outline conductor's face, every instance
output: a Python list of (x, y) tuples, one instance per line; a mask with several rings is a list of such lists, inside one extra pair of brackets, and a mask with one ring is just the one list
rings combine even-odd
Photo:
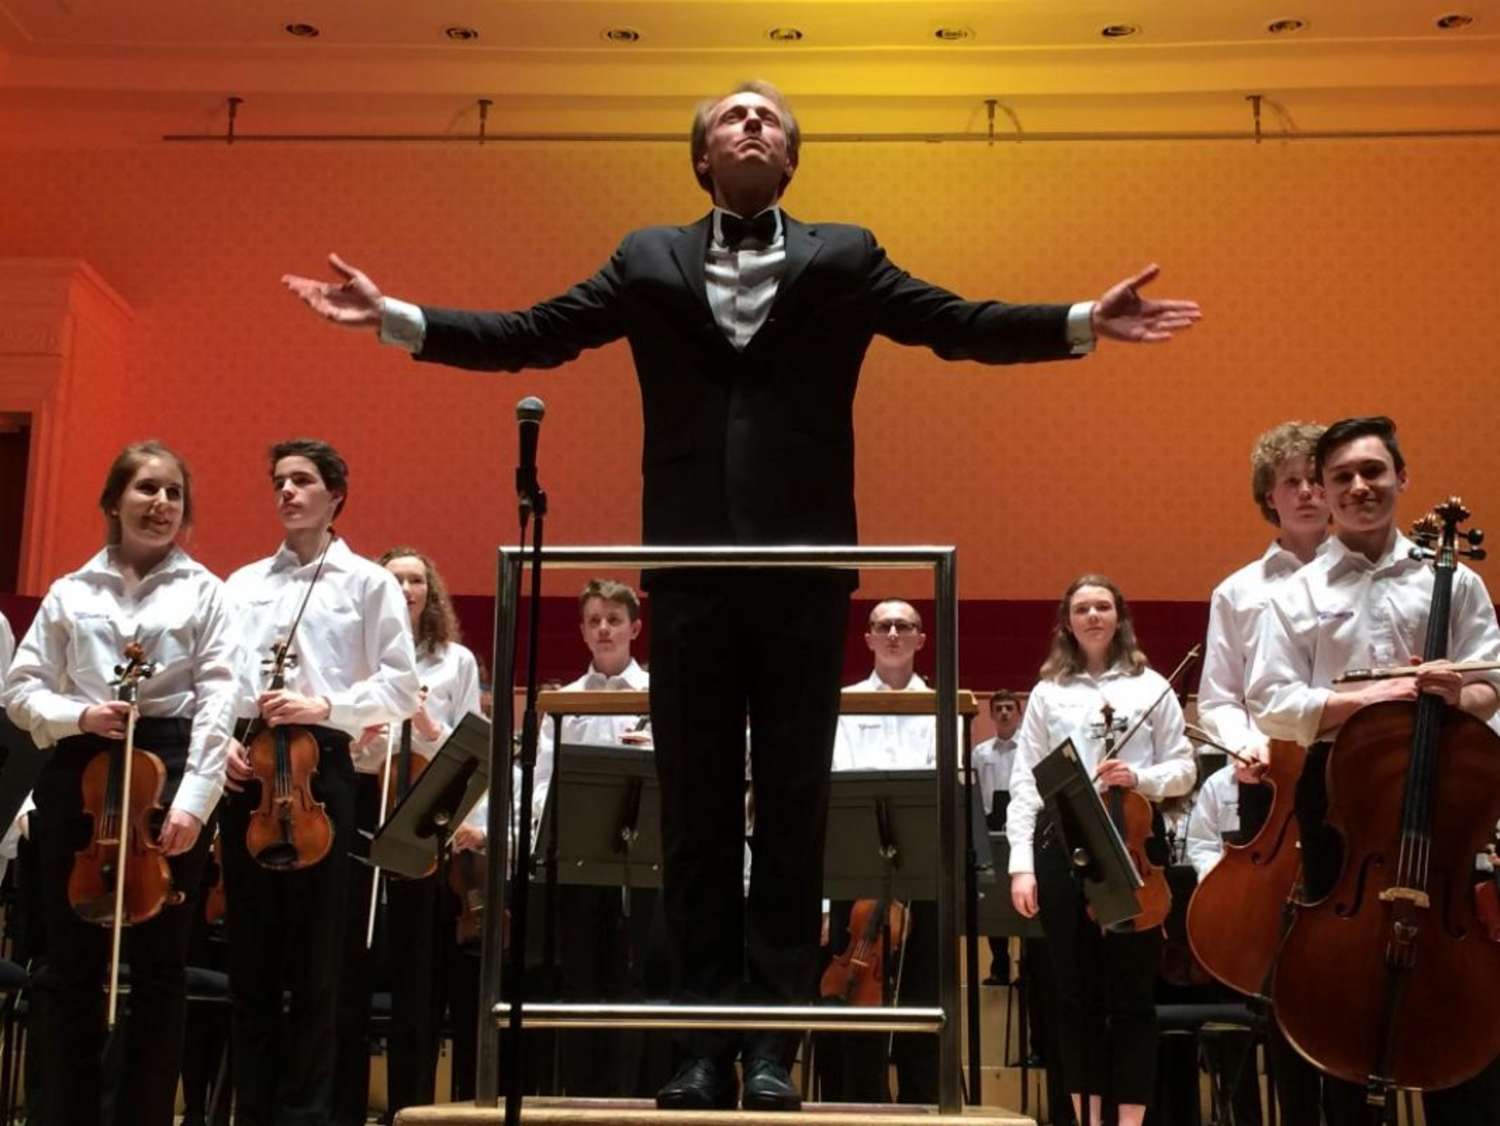
[(774, 103), (763, 95), (751, 92), (740, 92), (727, 97), (717, 104), (710, 115), (705, 150), (697, 162), (697, 171), (712, 178), (715, 188), (715, 201), (723, 206), (727, 198), (742, 198), (750, 188), (751, 194), (768, 193), (766, 198), (775, 199), (795, 171), (795, 163), (789, 156), (783, 120)]

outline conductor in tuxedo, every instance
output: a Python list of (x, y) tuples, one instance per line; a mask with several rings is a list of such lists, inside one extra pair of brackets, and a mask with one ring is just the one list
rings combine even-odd
[[(290, 276), (283, 283), (328, 321), (374, 331), (423, 362), (499, 371), (554, 367), (624, 337), (631, 350), (643, 400), (643, 542), (650, 545), (835, 545), (856, 543), (852, 407), (862, 359), (874, 335), (929, 348), (944, 358), (995, 364), (1064, 359), (1091, 351), (1096, 339), (1161, 342), (1198, 319), (1194, 302), (1148, 300), (1138, 293), (1156, 267), (1112, 287), (1095, 303), (1032, 305), (970, 301), (912, 277), (890, 261), (870, 231), (848, 223), (801, 223), (778, 205), (797, 169), (800, 135), (792, 109), (772, 85), (751, 81), (698, 107), (691, 132), (691, 169), (715, 206), (695, 223), (633, 230), (599, 271), (558, 297), (515, 312), (473, 312), (417, 306), (388, 297), (363, 273), (330, 254), (337, 282)], [(650, 696), (662, 801), (664, 902), (672, 951), (674, 1000), (683, 1003), (807, 1003), (814, 996), (828, 778), (838, 710), (849, 597), (857, 576), (839, 571), (705, 569), (651, 574)], [(684, 1039), (682, 1065), (657, 1096), (663, 1108), (732, 1108), (741, 1097), (734, 1062), (742, 1057), (745, 1109), (794, 1110), (801, 1102), (788, 1077), (791, 1039), (783, 1034), (704, 1032)], [(743, 892), (744, 742), (749, 717), (756, 814), (748, 901)]]

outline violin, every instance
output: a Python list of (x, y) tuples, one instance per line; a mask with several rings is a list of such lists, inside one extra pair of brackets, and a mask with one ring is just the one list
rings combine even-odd
[(886, 937), (889, 936), (891, 957), (897, 954), (904, 940), (909, 919), (908, 911), (900, 902), (883, 899), (860, 899), (852, 905), (848, 927), (849, 942), (842, 953), (834, 957), (821, 978), (820, 995), (825, 1001), (871, 1007), (884, 1004), (886, 987)]
[[(326, 856), (332, 844), (332, 827), (324, 806), (312, 794), (311, 783), (318, 770), (319, 749), (316, 739), (304, 726), (259, 724), (259, 730), (246, 747), (246, 759), (261, 787), (258, 807), (251, 813), (246, 830), (246, 850), (261, 866), (278, 871), (298, 870), (316, 864)], [(285, 687), (285, 668), (296, 663), (289, 641), (272, 646), (271, 692)]]
[(83, 806), (92, 823), (90, 841), (75, 854), (68, 884), (69, 903), (83, 921), (112, 928), (108, 1018), (109, 1028), (115, 1027), (122, 927), (148, 921), (158, 915), (165, 906), (181, 904), (184, 895), (175, 889), (171, 871), (153, 828), (153, 817), (160, 814), (166, 771), (163, 761), (152, 752), (135, 746), (136, 706), (139, 682), (155, 673), (140, 644), (132, 642), (124, 648), (124, 663), (116, 667), (117, 698), (129, 705), (124, 743), (98, 752), (85, 766), (81, 780)]
[[(1500, 1021), (1495, 1018), (1494, 998), (1500, 993), (1500, 945), (1486, 940), (1471, 891), (1473, 867), (1500, 819), (1500, 737), (1477, 718), (1426, 692), (1415, 701), (1383, 701), (1361, 708), (1340, 728), (1327, 759), (1328, 824), (1343, 841), (1342, 869), (1326, 896), (1299, 909), (1277, 961), (1270, 994), (1284, 1033), (1300, 1052), (1329, 1074), (1366, 1086), (1368, 1100), (1380, 1105), (1394, 1086), (1425, 1090), (1452, 1086), (1474, 1076), (1500, 1054)], [(1442, 660), (1447, 654), (1453, 581), (1459, 555), (1482, 559), (1481, 532), (1458, 530), (1470, 513), (1453, 497), (1414, 527), (1414, 557), (1435, 563), (1424, 653), (1426, 661)]]
[[(1271, 790), (1271, 806), (1261, 827), (1249, 841), (1240, 845), (1226, 843), (1220, 860), (1199, 883), (1189, 903), (1186, 922), (1188, 943), (1198, 962), (1219, 981), (1248, 996), (1260, 997), (1266, 994), (1278, 950), (1295, 911), (1301, 880), (1300, 828), (1295, 813), (1295, 792), (1306, 758), (1306, 750), (1296, 743), (1274, 740), (1268, 748), (1269, 764), (1260, 781)], [(1190, 737), (1219, 749), (1244, 766), (1252, 761), (1190, 728)]]
[[(459, 948), (472, 948), (481, 941), (484, 909), (484, 898), (488, 868), (486, 854), (468, 849), (455, 853), (450, 857), (447, 874), (449, 887), (458, 902), (459, 912), (455, 921), (456, 941)], [(506, 934), (504, 945), (508, 946), (508, 931), (509, 915), (507, 911), (505, 920)]]
[[(407, 795), (417, 780), (429, 764), (428, 759), (412, 751), (412, 721), (409, 717), (401, 723), (399, 738), (399, 749), (393, 758), (391, 765), (392, 776), (385, 787), (386, 797), (385, 812), (381, 822), (388, 819), (398, 805)], [(432, 863), (419, 879), (435, 874), (437, 862), (435, 855)]]

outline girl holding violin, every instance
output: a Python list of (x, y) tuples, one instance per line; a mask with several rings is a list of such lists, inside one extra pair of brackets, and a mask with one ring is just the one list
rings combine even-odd
[[(1101, 788), (1131, 791), (1152, 802), (1189, 792), (1196, 773), (1180, 707), (1166, 680), (1151, 670), (1137, 645), (1129, 609), (1115, 583), (1100, 574), (1084, 574), (1070, 583), (1059, 604), (1050, 652), (1028, 701), (1011, 778), (1007, 830), (1010, 846), (1011, 899), (1017, 911), (1029, 919), (1040, 913), (1058, 985), (1062, 1066), (1077, 1118), (1100, 1124), (1104, 1095), (1117, 1105), (1119, 1126), (1140, 1126), (1154, 1088), (1156, 1052), (1155, 986), (1163, 943), (1160, 927), (1103, 930), (1085, 915), (1082, 891), (1072, 874), (1061, 837), (1043, 807), (1032, 772), (1038, 761), (1069, 739)], [(1091, 1094), (1087, 1120), (1083, 1118), (1082, 1092)]]
[[(276, 554), (235, 571), (226, 587), (238, 618), (241, 651), (240, 738), (229, 750), (229, 789), (221, 828), (228, 911), (237, 1123), (254, 1126), (292, 1121), (327, 1124), (333, 1115), (339, 963), (343, 948), (351, 850), (354, 846), (355, 774), (350, 745), (368, 727), (398, 722), (418, 709), (418, 682), (408, 617), (397, 583), (388, 571), (352, 552), (332, 528), (348, 497), (348, 466), (332, 445), (312, 439), (295, 439), (272, 446), (268, 462), (277, 515), (286, 537)], [(290, 1011), (283, 1016), (283, 993), (290, 993)]]
[[(377, 773), (366, 773), (357, 760), (361, 790), (358, 813), (382, 823), (379, 792), (384, 782), (386, 816), (468, 712), (479, 713), (479, 678), (476, 658), (459, 641), (459, 625), (442, 578), (431, 560), (415, 548), (400, 546), (387, 551), (377, 560), (399, 583), (415, 645), (421, 704), (405, 725), (391, 725), (372, 744)], [(434, 996), (439, 948), (444, 968), (457, 953), (453, 925), (439, 928), (435, 922), (438, 873), (421, 879), (385, 878), (385, 921), (392, 1001), (391, 1028), (387, 1058), (388, 1084), (387, 1113), (391, 1118), (405, 1106), (433, 1103), (437, 1048), (436, 1022), (442, 1002)], [(341, 1049), (354, 1055), (347, 1072), (360, 1080), (348, 1087), (350, 1119), (362, 1111), (368, 1084), (368, 1051), (364, 1049), (370, 991), (363, 975), (349, 970), (364, 961), (370, 870), (361, 864), (355, 871), (358, 894), (351, 894), (341, 1011), (363, 1018), (357, 1022), (341, 1020)], [(472, 1012), (463, 1033), (473, 1037)], [(349, 991), (350, 977), (360, 979)]]
[[(164, 864), (171, 878), (154, 899), (155, 912), (123, 930), (123, 958), (130, 966), (129, 1023), (118, 1089), (113, 1093), (114, 1121), (166, 1126), (171, 1123), (183, 1040), (186, 950), (189, 926), (211, 833), (207, 828), (222, 790), (236, 681), (234, 647), (222, 584), (176, 544), (194, 516), (190, 473), (180, 457), (157, 441), (130, 444), (113, 460), (99, 500), (107, 528), (105, 547), (78, 570), (53, 583), (14, 659), (2, 693), (8, 715), (50, 754), (35, 788), (30, 826), (38, 848), (49, 949), (42, 981), (52, 999), (39, 1046), (46, 1060), (45, 1121), (72, 1125), (101, 1122), (101, 1056), (105, 1043), (105, 966), (112, 959), (113, 899), (106, 920), (84, 921), (68, 894), (86, 850), (124, 822), (131, 839), (125, 867), (126, 887)], [(125, 812), (116, 792), (101, 784), (111, 757), (120, 760), (134, 706), (131, 792), (159, 790), (155, 811), (133, 801)], [(134, 704), (115, 698), (127, 646), (137, 659)], [(116, 845), (99, 849), (112, 865)]]
[[(1453, 662), (1500, 660), (1500, 635), (1491, 598), (1477, 574), (1461, 564), (1452, 574), (1445, 659), (1419, 664), (1413, 675), (1337, 685), (1335, 680), (1350, 669), (1414, 664), (1422, 660), (1436, 577), (1431, 566), (1411, 554), (1414, 544), (1396, 529), (1395, 507), (1409, 480), (1394, 423), (1383, 415), (1345, 419), (1331, 425), (1317, 443), (1313, 465), (1328, 504), (1335, 532), (1324, 552), (1274, 593), (1264, 614), (1246, 696), (1253, 716), (1265, 734), (1309, 748), (1295, 797), (1303, 844), (1304, 903), (1315, 904), (1329, 896), (1344, 866), (1342, 837), (1328, 826), (1330, 753), (1342, 729), (1367, 706), (1392, 701), (1414, 702), (1426, 693), (1495, 727), (1500, 673), (1457, 671)], [(1494, 1094), (1495, 1064), (1470, 1082), (1424, 1095), (1427, 1122), (1436, 1126), (1500, 1121), (1500, 1108)], [(1324, 1101), (1330, 1126), (1363, 1121), (1365, 1085), (1324, 1077)]]

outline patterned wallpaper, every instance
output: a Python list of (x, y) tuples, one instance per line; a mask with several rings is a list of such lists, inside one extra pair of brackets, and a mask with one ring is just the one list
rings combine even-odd
[[(1499, 509), (1494, 329), (1500, 314), (1495, 262), (1500, 144), (1480, 141), (1007, 145), (839, 144), (809, 147), (785, 205), (798, 218), (851, 220), (873, 227), (898, 264), (968, 295), (1027, 300), (1084, 299), (1153, 258), (1165, 266), (1160, 294), (1200, 298), (1207, 318), (1191, 335), (1163, 348), (1109, 347), (1084, 362), (991, 370), (876, 341), (866, 364), (857, 411), (859, 505), (865, 542), (957, 542), (963, 596), (978, 599), (1051, 599), (1081, 569), (1109, 571), (1133, 599), (1201, 600), (1220, 577), (1260, 551), (1269, 534), (1248, 500), (1247, 451), (1256, 432), (1285, 418), (1386, 411), (1400, 421), (1414, 477), (1404, 516), (1453, 490), (1464, 493), (1482, 527)], [(73, 256), (88, 260), (135, 309), (126, 388), (79, 388), (64, 494), (79, 510), (51, 563), (59, 573), (95, 549), (99, 525), (90, 506), (108, 460), (123, 441), (155, 434), (182, 448), (196, 471), (201, 518), (192, 549), (220, 572), (270, 550), (277, 539), (262, 455), (269, 441), (299, 432), (328, 437), (352, 462), (352, 496), (343, 529), (355, 548), (373, 554), (395, 540), (418, 543), (436, 555), (458, 593), (491, 590), (494, 544), (513, 535), (514, 401), (533, 392), (548, 400), (540, 469), (552, 502), (550, 543), (633, 543), (639, 535), (639, 409), (626, 347), (617, 343), (561, 370), (499, 377), (415, 366), (400, 353), (315, 322), (277, 285), (283, 271), (315, 271), (335, 247), (394, 294), (429, 302), (510, 308), (552, 294), (593, 270), (633, 225), (695, 219), (707, 205), (689, 174), (685, 144), (182, 148), (0, 152), (0, 256)], [(870, 580), (864, 593), (931, 590), (924, 575)], [(575, 576), (557, 576), (550, 590), (576, 590)]]

